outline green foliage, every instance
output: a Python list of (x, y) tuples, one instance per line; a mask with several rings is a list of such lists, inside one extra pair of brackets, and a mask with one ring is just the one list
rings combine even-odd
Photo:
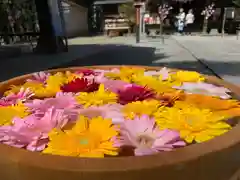
[(233, 0), (233, 2), (236, 6), (240, 7), (240, 0)]
[(121, 4), (118, 9), (119, 13), (120, 13), (122, 14), (130, 20), (130, 23), (135, 23), (135, 15), (136, 11), (132, 2), (130, 3)]

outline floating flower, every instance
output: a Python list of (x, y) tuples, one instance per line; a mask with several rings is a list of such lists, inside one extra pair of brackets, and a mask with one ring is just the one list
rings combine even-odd
[(169, 93), (176, 92), (176, 89), (172, 88), (172, 86), (176, 85), (180, 85), (181, 84), (177, 83), (170, 81), (161, 81), (159, 78), (151, 76), (144, 76), (141, 75), (137, 76), (133, 76), (133, 82), (136, 84), (152, 89), (158, 93)]
[(85, 106), (83, 107), (88, 107), (93, 105), (100, 106), (100, 105), (116, 103), (117, 101), (117, 96), (116, 94), (109, 91), (106, 91), (103, 84), (102, 83), (99, 87), (98, 91), (93, 92), (89, 93), (83, 92), (79, 93), (76, 97), (77, 101), (81, 104)]
[(219, 97), (223, 99), (228, 99), (232, 97), (228, 94), (230, 91), (229, 89), (222, 87), (215, 86), (215, 85), (202, 82), (193, 83), (189, 82), (185, 82), (180, 86), (175, 86), (174, 88), (178, 89), (183, 90), (187, 93), (192, 94), (201, 94), (209, 96)]
[(88, 108), (79, 110), (79, 114), (80, 114), (89, 118), (97, 117), (100, 116), (106, 119), (111, 119), (113, 124), (119, 124), (123, 122), (124, 121), (124, 117), (122, 112), (121, 111), (123, 107), (122, 105), (118, 104), (106, 104), (108, 105), (100, 106), (92, 106)]
[(47, 98), (43, 100), (35, 99), (33, 101), (26, 103), (25, 102), (25, 106), (29, 108), (34, 112), (43, 113), (43, 114), (50, 108), (54, 107), (54, 109), (58, 109), (67, 110), (75, 109), (78, 106), (77, 101), (76, 101), (74, 96), (70, 93), (63, 93), (59, 92), (61, 93), (57, 93), (56, 97), (52, 98)]
[(146, 116), (140, 116), (142, 117), (137, 117), (132, 120), (126, 120), (120, 125), (121, 135), (117, 143), (118, 146), (127, 146), (134, 147), (134, 154), (137, 156), (148, 155), (156, 153), (160, 151), (169, 151), (176, 147), (184, 146), (186, 144), (185, 142), (180, 140), (180, 137), (178, 132), (169, 130), (159, 130), (159, 128), (155, 126), (155, 120)]
[(82, 69), (78, 70), (74, 73), (79, 74), (83, 74), (83, 76), (97, 75), (97, 72), (95, 70), (89, 69)]
[(124, 106), (122, 111), (127, 118), (132, 119), (136, 117), (134, 116), (139, 116), (146, 115), (150, 116), (150, 117), (160, 109), (162, 108), (160, 101), (154, 100), (145, 100), (143, 101), (138, 101), (130, 103)]
[(31, 79), (26, 80), (29, 81), (34, 81), (42, 83), (45, 83), (48, 78), (50, 75), (50, 73), (44, 72), (40, 71), (42, 72), (38, 72), (33, 74)]
[(18, 93), (14, 93), (10, 94), (5, 97), (2, 97), (0, 100), (0, 106), (8, 106), (16, 104), (18, 102), (23, 102), (29, 99), (33, 96), (35, 95), (28, 89), (21, 88), (19, 92)]
[(92, 92), (98, 90), (99, 84), (93, 81), (91, 82), (89, 81), (85, 78), (77, 78), (72, 81), (68, 83), (63, 85), (62, 87), (61, 85), (61, 90), (64, 92), (75, 92), (73, 93), (82, 92)]
[(195, 108), (191, 107), (193, 108), (186, 108), (182, 109), (170, 108), (166, 109), (160, 113), (158, 113), (156, 117), (156, 121), (160, 129), (168, 129), (175, 130), (179, 132), (180, 132), (181, 139), (182, 137), (186, 142), (190, 143), (194, 142), (194, 141), (198, 143), (206, 141), (223, 134), (228, 131), (231, 127), (231, 126), (224, 122), (225, 117), (217, 114), (215, 114), (210, 111), (206, 109), (201, 109)]
[(104, 74), (103, 76), (98, 76), (93, 79), (95, 79), (97, 83), (103, 84), (106, 90), (116, 93), (120, 92), (118, 91), (124, 88), (124, 86), (128, 85), (132, 85), (131, 84), (124, 81), (118, 80), (112, 80), (105, 77), (104, 78)]
[(140, 68), (131, 68), (123, 67), (119, 69), (119, 72), (115, 72), (105, 73), (105, 77), (106, 76), (113, 79), (120, 80), (127, 82), (132, 82), (132, 81), (133, 76), (140, 75), (144, 75), (144, 69)]
[(156, 95), (155, 94), (152, 90), (148, 89), (145, 87), (134, 85), (131, 84), (129, 85), (124, 86), (122, 90), (119, 90), (118, 95), (119, 99), (119, 103), (122, 104), (126, 104), (130, 102), (137, 101), (141, 101), (152, 98)]
[(28, 108), (21, 103), (17, 103), (16, 105), (6, 106), (1, 106), (0, 109), (0, 113), (1, 117), (0, 121), (0, 125), (9, 125), (11, 124), (14, 117), (18, 117), (22, 118), (28, 115), (29, 113)]
[(163, 80), (168, 80), (169, 76), (170, 78), (169, 73), (169, 69), (168, 69), (165, 67), (160, 70), (156, 71), (146, 71), (144, 72), (144, 76), (158, 76), (162, 79), (161, 80), (165, 81)]
[(26, 82), (22, 85), (17, 85), (19, 86), (13, 85), (11, 85), (8, 90), (4, 92), (4, 96), (9, 96), (7, 95), (15, 94), (19, 93), (22, 88), (27, 89), (28, 89), (35, 94), (35, 92), (37, 89), (41, 89), (45, 87), (44, 86), (42, 83), (35, 81), (28, 81)]
[(0, 127), (0, 141), (1, 143), (10, 145), (16, 147), (26, 148), (27, 150), (34, 151), (42, 151), (46, 146), (48, 142), (48, 133), (54, 128), (60, 129), (64, 127), (67, 123), (68, 121), (67, 116), (64, 115), (64, 111), (62, 110), (58, 110), (51, 108), (46, 112), (44, 116), (40, 118), (33, 115), (28, 116), (22, 119), (20, 118), (14, 118), (13, 121), (13, 125), (11, 126), (6, 126)]
[(170, 107), (174, 105), (175, 101), (181, 99), (183, 97), (183, 93), (181, 91), (177, 91), (173, 93), (166, 93), (158, 94), (155, 98), (160, 101), (162, 102), (160, 103), (164, 106), (166, 106)]
[(47, 148), (43, 151), (44, 153), (60, 155), (66, 156), (85, 157), (91, 157), (102, 158), (106, 155), (114, 156), (118, 155), (118, 148), (114, 147), (114, 143), (112, 139), (119, 134), (112, 125), (111, 120), (105, 119), (101, 117), (97, 117), (89, 120), (85, 118), (80, 116), (79, 120), (77, 121), (75, 126), (71, 130), (59, 131), (52, 131), (49, 135), (50, 141)]
[(194, 94), (186, 94), (183, 100), (187, 103), (192, 104), (200, 108), (204, 108), (214, 110), (226, 110), (228, 109), (240, 107), (239, 101), (231, 99), (227, 100), (220, 99), (215, 97), (202, 95)]
[(173, 80), (181, 82), (201, 82), (205, 80), (205, 79), (200, 73), (192, 71), (178, 71), (176, 72), (171, 75)]

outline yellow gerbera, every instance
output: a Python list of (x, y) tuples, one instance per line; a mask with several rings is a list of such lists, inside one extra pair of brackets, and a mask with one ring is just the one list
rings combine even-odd
[(151, 116), (160, 109), (164, 108), (161, 105), (160, 101), (154, 100), (146, 100), (142, 101), (136, 101), (128, 104), (124, 106), (122, 110), (126, 118), (132, 119), (136, 116), (146, 115)]
[(101, 117), (97, 117), (92, 119), (88, 119), (82, 116), (80, 116), (74, 127), (70, 130), (60, 131), (55, 130), (49, 133), (49, 137), (50, 141), (47, 148), (42, 152), (45, 153), (68, 156), (83, 157), (92, 157), (101, 158), (105, 155), (109, 155), (114, 156), (118, 155), (118, 148), (114, 147), (114, 144), (112, 140), (118, 133), (112, 125), (112, 121), (108, 119), (104, 119)]
[(103, 84), (100, 84), (98, 91), (93, 92), (89, 93), (85, 92), (78, 93), (80, 94), (76, 96), (76, 99), (78, 102), (86, 107), (88, 107), (92, 105), (100, 106), (100, 105), (116, 103), (118, 98), (117, 94), (114, 93), (109, 91), (106, 91)]
[(158, 77), (150, 76), (136, 75), (134, 76), (133, 77), (133, 82), (139, 85), (144, 86), (145, 86), (154, 90), (158, 93), (172, 93), (177, 91), (177, 90), (172, 88), (173, 85), (180, 85), (179, 83), (170, 81), (161, 81)]
[(23, 104), (19, 102), (15, 105), (9, 106), (4, 106), (0, 107), (0, 114), (1, 116), (0, 121), (0, 125), (10, 125), (12, 124), (12, 120), (14, 117), (18, 117), (21, 118), (25, 117), (30, 114), (29, 113), (28, 108), (23, 105)]
[(171, 76), (174, 81), (183, 82), (200, 82), (205, 80), (205, 79), (200, 73), (193, 71), (178, 71), (176, 72), (171, 74)]
[(127, 82), (132, 82), (133, 76), (138, 75), (143, 75), (144, 73), (144, 69), (142, 68), (133, 68), (123, 67), (119, 69), (119, 72), (113, 72), (105, 73), (106, 76), (110, 78), (115, 79), (121, 80)]
[(178, 108), (170, 108), (166, 109), (160, 113), (156, 114), (155, 115), (156, 121), (160, 129), (167, 129), (176, 130), (180, 132), (180, 134), (181, 138), (185, 139), (186, 142), (191, 143), (194, 141), (199, 142), (203, 142), (211, 139), (215, 137), (223, 134), (228, 131), (231, 127), (230, 125), (222, 121), (226, 117), (216, 114), (212, 113), (210, 110), (204, 109), (200, 109), (192, 107), (193, 108), (176, 109)]

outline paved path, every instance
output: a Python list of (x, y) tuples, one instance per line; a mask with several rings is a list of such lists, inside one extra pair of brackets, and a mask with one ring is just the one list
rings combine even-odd
[(233, 83), (240, 85), (240, 49), (239, 51), (240, 45), (240, 40), (236, 40), (236, 37), (229, 37), (227, 36), (223, 38), (219, 37), (208, 37), (186, 36), (174, 36), (174, 38), (178, 44), (187, 50), (197, 59), (203, 62), (220, 76), (224, 79)]
[(18, 58), (14, 58), (0, 61), (0, 80), (4, 80), (13, 77), (28, 73), (52, 68), (61, 67), (93, 65), (121, 65), (125, 64), (159, 66), (163, 66), (193, 70), (208, 74), (212, 74), (208, 70), (197, 61), (195, 57), (184, 48), (175, 42), (175, 40), (171, 38), (167, 38), (164, 45), (161, 43), (160, 39), (146, 39), (139, 44), (136, 44), (134, 37), (121, 37), (115, 38), (96, 37), (92, 38), (76, 38), (69, 41), (69, 52), (65, 53), (50, 55), (36, 55), (22, 56)]

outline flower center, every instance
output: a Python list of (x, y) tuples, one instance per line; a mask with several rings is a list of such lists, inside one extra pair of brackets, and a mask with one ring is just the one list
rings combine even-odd
[(87, 139), (80, 139), (80, 144), (83, 145), (87, 145), (89, 142), (89, 140)]
[(78, 142), (80, 147), (83, 148), (92, 149), (96, 148), (99, 144), (100, 140), (98, 136), (96, 134), (88, 133), (84, 134), (86, 133), (83, 134), (78, 137)]
[(153, 138), (148, 135), (147, 135), (141, 134), (143, 135), (139, 135), (136, 140), (138, 144), (142, 147), (151, 147), (152, 146), (154, 142), (154, 138)]

